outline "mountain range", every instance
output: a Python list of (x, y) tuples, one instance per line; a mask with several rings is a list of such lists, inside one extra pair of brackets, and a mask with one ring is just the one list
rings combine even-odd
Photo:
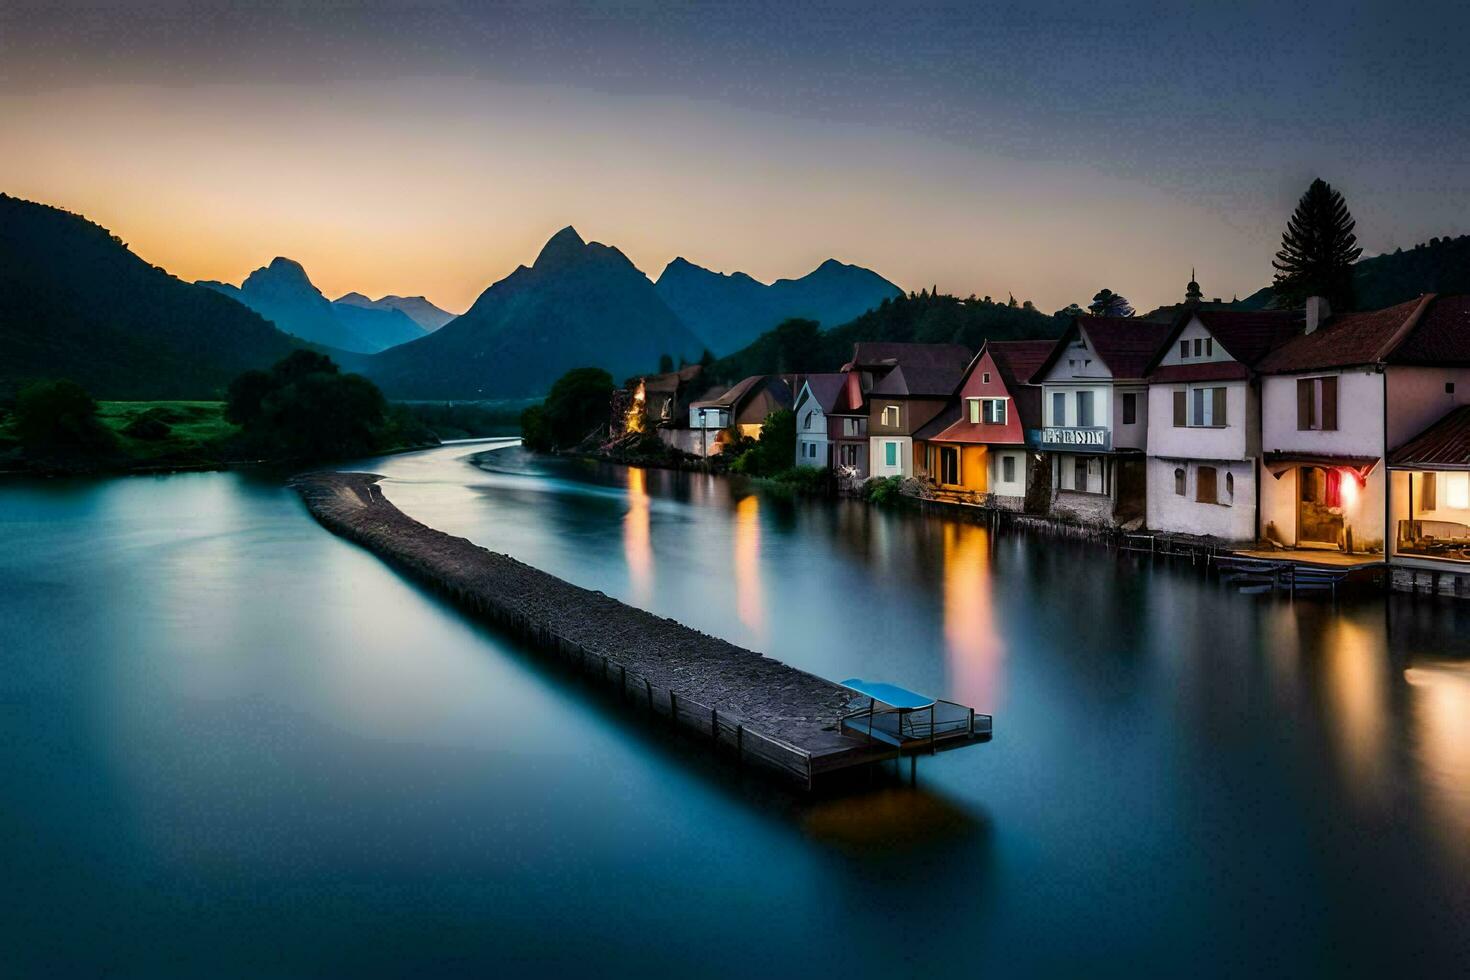
[(246, 305), (274, 323), (281, 330), (309, 342), (357, 353), (372, 353), (425, 336), (425, 328), (396, 307), (329, 301), (311, 281), (301, 264), (288, 258), (276, 257), (270, 264), (251, 273), (240, 286), (216, 281), (199, 281), (199, 285), (218, 291)]
[(652, 282), (617, 248), (585, 241), (569, 226), (550, 238), (530, 267), (522, 266), (484, 291), (467, 312), (432, 334), (365, 359), (360, 367), (392, 397), (432, 399), (521, 397), (544, 393), (561, 374), (573, 367), (593, 365), (607, 369), (617, 379), (656, 367), (662, 355), (693, 360), (700, 358), (704, 343), (661, 301)]
[(679, 257), (670, 262), (654, 285), (660, 297), (717, 357), (744, 347), (782, 321), (792, 318), (812, 319), (828, 328), (847, 322), (888, 299), (903, 295), (898, 287), (871, 270), (829, 259), (808, 275), (795, 279), (782, 279), (766, 286), (745, 273), (722, 274), (708, 270)]
[(95, 397), (119, 399), (206, 398), (219, 394), (240, 371), (273, 363), (299, 344), (255, 312), (214, 291), (181, 280), (141, 259), (106, 229), (74, 213), (0, 194), (0, 394), (8, 395), (30, 379), (66, 377), (83, 384)]
[(388, 295), (373, 301), (360, 292), (350, 292), (333, 301), (334, 305), (386, 310), (398, 310), (415, 322), (427, 333), (435, 331), (456, 316), (438, 307), (423, 296), (408, 297)]

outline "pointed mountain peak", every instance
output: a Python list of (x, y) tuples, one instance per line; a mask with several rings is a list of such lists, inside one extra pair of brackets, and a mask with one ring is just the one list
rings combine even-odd
[(574, 259), (582, 253), (586, 246), (585, 242), (573, 227), (569, 225), (558, 232), (549, 239), (535, 260), (534, 267), (539, 269), (559, 265)]
[(365, 295), (359, 292), (353, 291), (336, 298), (333, 302), (359, 306), (368, 306), (372, 305), (372, 301)]
[(303, 266), (295, 260), (281, 256), (276, 256), (267, 267), (272, 273), (296, 275), (305, 278), (306, 274)]

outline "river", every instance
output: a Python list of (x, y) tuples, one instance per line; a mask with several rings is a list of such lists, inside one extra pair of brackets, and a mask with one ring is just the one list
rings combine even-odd
[(994, 714), (992, 743), (920, 761), (917, 789), (882, 782), (869, 794), (804, 803), (639, 719), (516, 644), (472, 623), (362, 550), (321, 530), (278, 477), (237, 472), (0, 484), (0, 851), (6, 974), (263, 975), (930, 976), (936, 974), (1422, 974), (1464, 963), (1470, 934), (1470, 606), (1400, 597), (1338, 602), (1242, 596), (1189, 569), (917, 514), (762, 494), (723, 478), (539, 459), (509, 447), (472, 466), (478, 446), (455, 445), (356, 465), (385, 475), (386, 496), (419, 520), (829, 678), (879, 677)]

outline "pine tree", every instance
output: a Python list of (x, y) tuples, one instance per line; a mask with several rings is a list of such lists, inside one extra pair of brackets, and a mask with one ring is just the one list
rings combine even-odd
[(1277, 305), (1284, 307), (1302, 306), (1309, 296), (1325, 296), (1334, 312), (1353, 308), (1353, 265), (1362, 253), (1354, 234), (1355, 223), (1340, 192), (1319, 178), (1314, 180), (1299, 201), (1283, 235), (1281, 248), (1272, 264), (1276, 271), (1273, 287)]

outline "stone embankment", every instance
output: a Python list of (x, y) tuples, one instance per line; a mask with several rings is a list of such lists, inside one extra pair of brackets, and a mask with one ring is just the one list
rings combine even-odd
[(834, 683), (594, 591), (586, 590), (504, 555), (423, 525), (404, 514), (384, 497), (375, 474), (322, 472), (299, 476), (291, 482), (315, 518), (332, 532), (362, 545), (416, 579), (444, 593), (469, 611), (526, 640), (540, 651), (556, 653), (592, 671), (653, 712), (734, 749), (741, 760), (766, 763), (810, 784), (816, 774), (885, 757), (866, 741), (838, 733), (838, 725), (852, 693)]

